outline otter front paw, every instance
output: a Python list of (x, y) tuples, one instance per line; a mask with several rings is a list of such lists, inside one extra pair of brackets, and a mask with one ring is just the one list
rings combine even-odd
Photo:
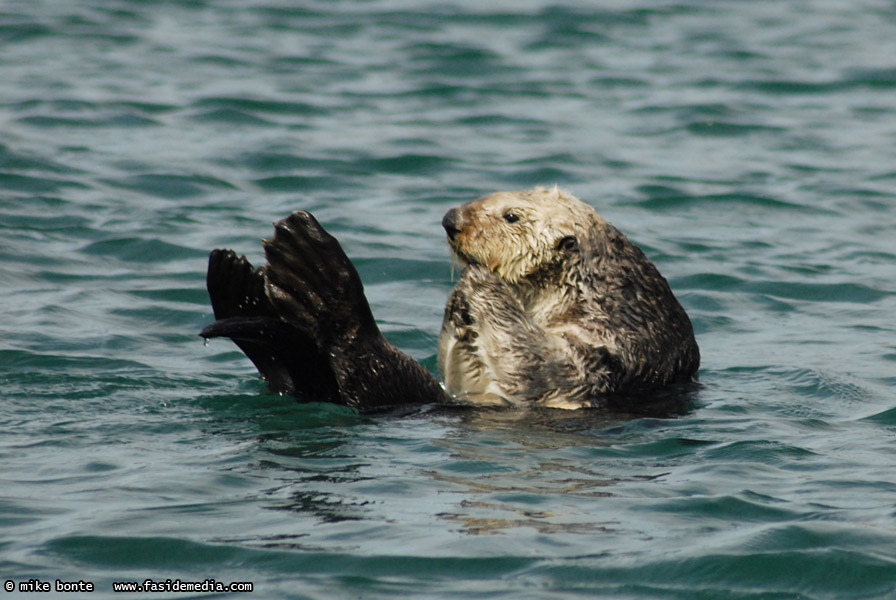
[(313, 340), (319, 349), (326, 350), (339, 342), (376, 327), (359, 275), (337, 240), (325, 230), (309, 212), (297, 211), (274, 225), (276, 231), (272, 240), (262, 240), (268, 263), (264, 269), (266, 294), (282, 319), (296, 327)]
[(523, 312), (523, 308), (512, 294), (508, 285), (495, 273), (482, 265), (470, 265), (465, 271), (457, 287), (465, 299), (467, 312), (471, 322), (480, 322), (486, 319), (491, 319), (495, 313), (503, 314), (507, 312)]

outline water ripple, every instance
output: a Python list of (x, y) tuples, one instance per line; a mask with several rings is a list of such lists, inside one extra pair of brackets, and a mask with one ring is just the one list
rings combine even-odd
[[(129, 578), (253, 580), (261, 596), (475, 598), (562, 597), (864, 599), (894, 595), (894, 323), (894, 111), (896, 11), (879, 3), (647, 3), (577, 6), (531, 0), (421, 6), (400, 0), (345, 3), (54, 1), (9, 0), (0, 11), (0, 119), (0, 285), (4, 289), (0, 355), (3, 563), (11, 580), (93, 578), (97, 597), (112, 597), (111, 582)], [(703, 357), (699, 383), (648, 397), (643, 411), (468, 411), (434, 407), (379, 417), (269, 394), (244, 356), (224, 340), (204, 346), (195, 333), (213, 319), (203, 281), (209, 248), (232, 246), (258, 265), (271, 222), (298, 208), (312, 209), (356, 262), (382, 329), (393, 341), (434, 370), (436, 340), (453, 273), (439, 220), (448, 208), (495, 189), (557, 183), (585, 199), (641, 246), (665, 275), (694, 322)]]

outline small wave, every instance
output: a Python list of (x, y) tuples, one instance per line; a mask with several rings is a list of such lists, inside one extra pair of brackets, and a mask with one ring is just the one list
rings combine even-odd
[(372, 157), (355, 161), (356, 166), (361, 169), (380, 173), (409, 173), (416, 174), (437, 173), (449, 168), (451, 162), (447, 157), (436, 155), (410, 154), (403, 154), (389, 157)]
[(227, 181), (212, 176), (194, 175), (186, 175), (167, 173), (147, 173), (138, 175), (127, 176), (119, 178), (107, 178), (100, 181), (105, 184), (110, 186), (148, 194), (152, 196), (169, 199), (174, 198), (184, 198), (204, 195), (209, 190), (218, 190), (222, 189), (231, 190), (238, 189), (234, 185)]
[(886, 426), (896, 426), (896, 407), (893, 407), (863, 418), (860, 420)]
[(315, 116), (327, 112), (327, 107), (319, 105), (301, 102), (226, 96), (209, 96), (198, 99), (190, 105), (195, 108), (218, 109), (230, 109), (255, 113), (263, 113), (275, 115), (302, 116)]
[(748, 463), (757, 463), (765, 465), (786, 465), (793, 467), (794, 463), (815, 455), (811, 450), (792, 445), (770, 440), (747, 440), (718, 445), (706, 450), (703, 457), (708, 460), (719, 460), (742, 463), (746, 472)]
[(896, 87), (896, 69), (890, 68), (880, 69), (857, 69), (846, 71), (842, 78), (816, 81), (792, 79), (759, 79), (740, 82), (737, 87), (774, 95), (819, 95), (865, 88), (876, 90), (886, 90)]
[(829, 283), (818, 283), (772, 280), (756, 280), (745, 284), (745, 290), (774, 298), (781, 298), (793, 300), (858, 304), (871, 304), (892, 296), (891, 292), (880, 290), (864, 284), (851, 282)]
[(17, 173), (26, 172), (38, 173), (45, 177), (47, 172), (61, 174), (79, 174), (84, 173), (83, 169), (77, 168), (43, 156), (16, 151), (5, 145), (0, 144), (0, 169), (5, 172), (13, 172)]
[(205, 252), (191, 248), (167, 242), (157, 238), (122, 237), (92, 242), (80, 250), (87, 255), (114, 257), (125, 262), (166, 262), (171, 260), (197, 258), (206, 256)]
[(327, 190), (336, 187), (347, 188), (351, 182), (343, 177), (291, 175), (281, 175), (256, 179), (251, 182), (266, 192), (304, 193), (316, 190)]
[(135, 114), (123, 113), (93, 117), (84, 116), (76, 117), (69, 117), (53, 115), (34, 115), (18, 118), (16, 122), (44, 129), (69, 128), (96, 128), (119, 127), (143, 127), (159, 125), (158, 121)]
[(749, 492), (744, 492), (736, 495), (716, 496), (697, 495), (683, 498), (673, 498), (651, 505), (650, 511), (666, 512), (691, 515), (698, 514), (706, 521), (707, 525), (712, 521), (723, 523), (727, 526), (734, 523), (754, 522), (759, 523), (770, 523), (791, 521), (800, 517), (798, 512), (790, 508), (785, 501), (771, 497)]
[(0, 187), (10, 191), (21, 192), (25, 192), (35, 194), (45, 194), (56, 193), (69, 188), (73, 188), (88, 189), (88, 186), (78, 181), (67, 179), (61, 179), (44, 176), (40, 177), (4, 172), (0, 172)]
[(122, 568), (148, 568), (152, 570), (169, 568), (179, 572), (185, 570), (196, 571), (212, 565), (228, 564), (245, 551), (233, 546), (227, 546), (184, 540), (172, 537), (129, 537), (91, 536), (66, 536), (53, 539), (46, 543), (44, 550), (66, 560), (73, 561), (78, 564)]
[(252, 126), (256, 127), (273, 125), (275, 123), (257, 116), (249, 112), (230, 108), (217, 108), (199, 112), (192, 117), (195, 121), (202, 122), (220, 123), (229, 125)]
[(745, 192), (735, 192), (712, 194), (690, 194), (678, 187), (659, 184), (647, 184), (635, 189), (647, 198), (639, 201), (639, 205), (652, 209), (678, 209), (685, 206), (718, 206), (735, 207), (739, 206), (766, 209), (795, 211), (816, 213), (825, 212), (816, 207), (791, 202), (778, 198)]
[(603, 591), (613, 591), (625, 596), (634, 593), (638, 597), (713, 598), (735, 598), (747, 600), (759, 600), (765, 598), (856, 598), (856, 590), (862, 590), (862, 597), (875, 598), (889, 597), (893, 590), (893, 561), (882, 554), (844, 549), (832, 539), (830, 547), (748, 553), (738, 548), (727, 552), (704, 552), (700, 557), (674, 558), (648, 562), (636, 561), (637, 566), (621, 563), (599, 565), (599, 561), (582, 560), (578, 566), (545, 564), (519, 575), (524, 580), (530, 577), (537, 579), (556, 578), (568, 590), (590, 590), (598, 580)]

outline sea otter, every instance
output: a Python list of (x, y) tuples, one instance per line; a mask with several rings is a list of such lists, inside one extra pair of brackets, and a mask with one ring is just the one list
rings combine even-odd
[(699, 364), (699, 353), (690, 320), (661, 275), (642, 251), (586, 204), (561, 189), (536, 188), (528, 191), (494, 193), (448, 212), (442, 220), (451, 248), (465, 269), (448, 302), (439, 342), (439, 365), (447, 390), (458, 399), (472, 404), (509, 404), (575, 408), (588, 406), (606, 394), (651, 389), (694, 376)]
[(540, 187), (526, 191), (494, 193), (447, 212), (442, 222), (452, 251), (464, 270), (447, 304), (439, 341), (439, 367), (445, 382), (444, 389), (430, 372), (389, 343), (379, 331), (364, 294), (360, 277), (336, 239), (326, 232), (309, 212), (299, 211), (276, 223), (274, 238), (263, 241), (267, 264), (258, 269), (231, 250), (216, 249), (210, 254), (207, 283), (216, 322), (202, 330), (201, 337), (230, 337), (254, 363), (273, 391), (291, 394), (303, 400), (329, 401), (365, 409), (445, 402), (573, 408), (592, 406), (615, 392), (650, 390), (695, 376), (700, 356), (690, 321), (663, 278), (641, 250), (591, 208), (565, 191)]

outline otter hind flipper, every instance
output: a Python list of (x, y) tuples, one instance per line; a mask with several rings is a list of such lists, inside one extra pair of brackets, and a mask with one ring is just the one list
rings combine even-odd
[(238, 256), (231, 250), (216, 249), (210, 253), (207, 277), (207, 286), (216, 321), (202, 330), (199, 335), (204, 338), (226, 337), (231, 339), (253, 363), (273, 391), (311, 400), (333, 401), (338, 397), (336, 382), (326, 360), (319, 354), (315, 345), (303, 337), (300, 331), (281, 319), (265, 294), (263, 269), (255, 269), (244, 256)]
[(264, 295), (264, 279), (261, 269), (254, 268), (245, 256), (239, 256), (231, 249), (215, 249), (210, 253), (206, 281), (213, 310), (216, 318), (221, 319), (238, 316), (277, 316)]
[(281, 317), (303, 331), (316, 341), (322, 351), (327, 352), (330, 346), (344, 342), (346, 337), (357, 335), (380, 335), (364, 292), (360, 276), (337, 240), (325, 230), (309, 212), (297, 211), (275, 224), (274, 239), (262, 241), (268, 262), (265, 270), (267, 296)]
[(412, 358), (404, 354), (387, 341), (377, 326), (364, 293), (360, 276), (337, 240), (324, 229), (310, 213), (298, 211), (275, 224), (274, 238), (263, 242), (268, 263), (264, 269), (267, 297), (280, 317), (316, 343), (320, 355), (326, 357), (336, 380), (341, 403), (367, 410), (405, 405), (443, 402), (447, 397), (435, 377)]

